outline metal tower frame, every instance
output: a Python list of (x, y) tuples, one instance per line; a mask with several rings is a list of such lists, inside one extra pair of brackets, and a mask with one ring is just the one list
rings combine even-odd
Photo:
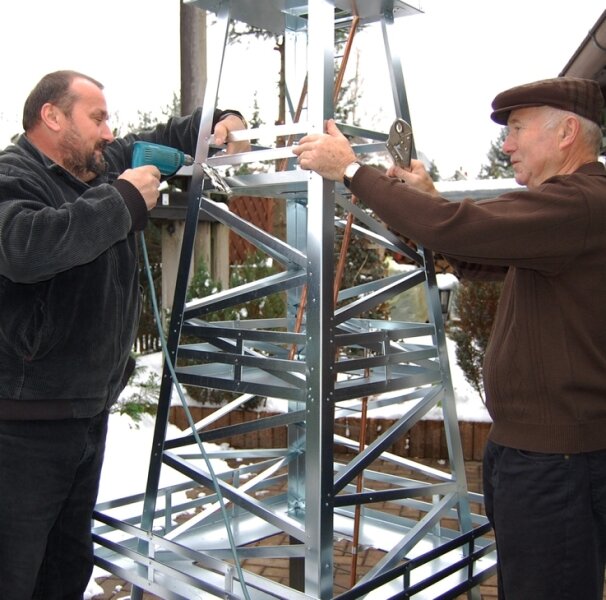
[[(393, 39), (396, 18), (419, 12), (400, 0), (193, 0), (198, 7), (216, 13), (214, 49), (225, 48), (231, 18), (285, 35), (289, 89), (308, 89), (300, 116), (291, 99), (291, 123), (239, 132), (233, 138), (253, 140), (271, 134), (292, 140), (285, 147), (255, 147), (247, 154), (210, 156), (212, 118), (220, 84), (224, 51), (209, 65), (208, 81), (191, 184), (168, 341), (146, 492), (98, 505), (93, 528), (96, 564), (133, 584), (133, 599), (147, 591), (163, 598), (348, 599), (359, 598), (453, 598), (462, 593), (478, 598), (477, 584), (495, 571), (496, 555), (486, 518), (479, 514), (483, 496), (468, 492), (432, 253), (424, 249), (414, 250), (353, 199), (347, 189), (297, 168), (289, 144), (301, 134), (322, 131), (325, 118), (332, 117), (335, 73), (335, 30), (356, 23), (382, 27), (396, 116), (410, 120), (401, 65)], [(199, 211), (225, 224), (281, 266), (280, 273), (188, 303), (186, 297)], [(278, 199), (286, 204), (287, 239), (281, 240), (242, 219), (205, 193), (205, 166), (218, 167), (258, 162), (283, 161), (285, 168), (227, 178), (234, 194)], [(417, 265), (413, 271), (335, 291), (334, 228), (349, 228), (354, 240), (408, 256)], [(389, 449), (435, 406), (441, 406), (450, 464), (442, 471), (396, 455)], [(234, 398), (177, 439), (166, 439), (169, 411), (175, 388), (183, 384), (228, 392)], [(430, 314), (428, 324), (367, 318), (368, 312), (402, 291), (422, 285)], [(345, 417), (365, 418), (371, 410), (398, 406), (401, 414), (395, 424), (370, 442), (335, 434), (335, 420)], [(211, 321), (211, 313), (275, 294), (286, 295), (288, 309), (283, 318)], [(246, 435), (275, 429), (287, 429), (286, 447), (245, 450), (221, 447), (206, 450), (202, 442), (220, 443), (232, 435)], [(256, 399), (275, 398), (285, 412), (236, 425), (221, 425), (222, 417)], [(385, 151), (385, 134), (341, 124), (342, 131), (355, 139), (354, 150), (362, 157)], [(351, 589), (335, 592), (335, 552), (345, 544), (353, 552)], [(285, 559), (291, 575), (287, 584), (257, 573), (254, 562)], [(374, 548), (381, 556), (371, 567), (356, 575), (358, 548)], [(162, 487), (161, 473), (168, 468), (180, 474), (183, 483)], [(231, 470), (214, 473), (211, 459), (223, 459)], [(336, 203), (351, 218), (335, 217)]]

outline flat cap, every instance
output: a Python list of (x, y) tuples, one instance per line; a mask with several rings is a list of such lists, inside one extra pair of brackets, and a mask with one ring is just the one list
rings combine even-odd
[(569, 77), (557, 77), (514, 87), (498, 94), (493, 101), (491, 119), (499, 124), (506, 125), (511, 111), (526, 107), (546, 105), (575, 113), (601, 125), (604, 100), (599, 84), (595, 80)]

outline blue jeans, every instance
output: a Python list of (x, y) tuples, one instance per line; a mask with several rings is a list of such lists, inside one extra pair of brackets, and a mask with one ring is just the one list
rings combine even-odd
[(603, 594), (606, 547), (606, 450), (570, 455), (528, 452), (500, 446), (489, 441), (485, 450), (483, 471), (486, 512), (494, 528), (497, 543), (499, 600), (602, 600)]
[(0, 599), (5, 600), (81, 600), (91, 576), (93, 567), (93, 549), (91, 533), (91, 519), (97, 495), (105, 445), (108, 414), (104, 412), (92, 418), (50, 421), (16, 421), (0, 420)]

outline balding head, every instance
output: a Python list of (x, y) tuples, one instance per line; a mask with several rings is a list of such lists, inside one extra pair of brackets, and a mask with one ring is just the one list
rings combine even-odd
[(103, 89), (103, 85), (91, 77), (73, 70), (60, 70), (46, 75), (42, 78), (30, 93), (24, 105), (23, 116), (23, 128), (26, 133), (41, 121), (41, 108), (48, 103), (55, 105), (61, 109), (63, 113), (69, 116), (77, 96), (71, 88), (72, 81), (79, 78), (87, 80), (95, 85), (100, 89)]

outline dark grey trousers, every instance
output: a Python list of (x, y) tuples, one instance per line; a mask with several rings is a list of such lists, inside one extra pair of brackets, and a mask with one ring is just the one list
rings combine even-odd
[(488, 442), (485, 452), (483, 470), (486, 511), (496, 533), (498, 565), (499, 600), (602, 600), (603, 592), (606, 549), (606, 450), (580, 454), (546, 454), (516, 450)]
[(0, 421), (0, 599), (5, 600), (81, 600), (91, 576), (93, 567), (93, 550), (91, 530), (91, 519), (97, 495), (107, 429), (107, 412), (92, 418), (49, 421)]

